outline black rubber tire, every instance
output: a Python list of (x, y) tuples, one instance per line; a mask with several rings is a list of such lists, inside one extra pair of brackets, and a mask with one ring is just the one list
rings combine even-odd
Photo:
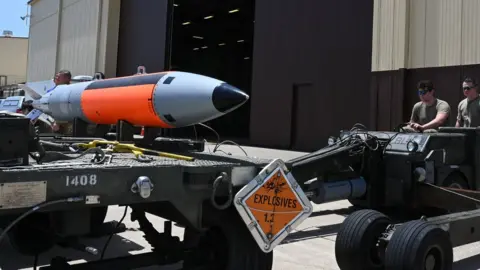
[(375, 210), (361, 210), (353, 213), (345, 219), (341, 226), (336, 238), (335, 247), (335, 253), (337, 264), (341, 270), (376, 270), (384, 269), (382, 256), (379, 256), (377, 245), (378, 239), (391, 222), (387, 216)]
[[(214, 261), (214, 265), (209, 265), (208, 269), (215, 270), (271, 270), (273, 265), (273, 252), (265, 253), (261, 251), (251, 234), (236, 212), (226, 210), (221, 216), (215, 224), (210, 224), (210, 229), (205, 233), (198, 233), (194, 230), (188, 227), (185, 229), (184, 238), (185, 244), (191, 248), (196, 248), (193, 252), (187, 254), (183, 264), (184, 269), (194, 269), (201, 266), (207, 260), (210, 258), (209, 262)], [(207, 249), (215, 249), (215, 257), (212, 259), (206, 252)]]
[[(471, 188), (470, 187), (467, 180), (464, 175), (460, 172), (453, 172), (447, 176), (441, 185), (441, 186), (446, 187), (461, 189), (469, 190)], [(470, 208), (460, 207), (456, 207), (449, 210), (447, 210), (441, 209), (439, 214), (441, 215), (446, 214), (460, 212), (464, 211), (471, 210)]]
[(470, 189), (469, 185), (466, 179), (462, 173), (460, 172), (453, 172), (445, 178), (445, 179), (441, 185), (441, 186), (446, 187), (458, 188), (465, 189)]
[[(385, 269), (392, 270), (415, 270), (420, 269), (447, 270), (451, 270), (453, 266), (453, 249), (449, 234), (438, 226), (419, 220), (414, 220), (406, 223), (397, 228), (387, 246), (385, 256)], [(433, 256), (440, 256), (435, 259), (442, 261), (438, 264), (433, 268), (426, 268), (425, 263), (429, 254), (433, 254)]]

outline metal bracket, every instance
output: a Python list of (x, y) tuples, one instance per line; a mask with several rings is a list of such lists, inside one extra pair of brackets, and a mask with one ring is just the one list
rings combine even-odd
[(132, 193), (138, 193), (141, 197), (145, 199), (149, 198), (154, 188), (154, 186), (149, 177), (145, 176), (140, 176), (136, 181), (136, 182), (132, 184), (131, 189)]

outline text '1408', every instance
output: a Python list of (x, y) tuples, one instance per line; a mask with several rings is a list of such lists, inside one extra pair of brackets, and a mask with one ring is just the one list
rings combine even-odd
[(95, 186), (97, 183), (97, 175), (95, 174), (84, 174), (86, 175), (66, 176), (66, 186)]

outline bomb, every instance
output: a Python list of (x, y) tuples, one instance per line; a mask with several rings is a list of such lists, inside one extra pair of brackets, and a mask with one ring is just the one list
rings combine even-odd
[(58, 121), (71, 121), (76, 118), (95, 124), (115, 124), (120, 120), (126, 121), (133, 125), (166, 128), (180, 128), (208, 121), (224, 115), (238, 108), (248, 101), (249, 96), (239, 89), (223, 81), (202, 75), (178, 71), (170, 71), (83, 82), (67, 85), (59, 85), (52, 91), (44, 95), (41, 95), (26, 85), (18, 85), (33, 99), (32, 104), (34, 108), (50, 115)]

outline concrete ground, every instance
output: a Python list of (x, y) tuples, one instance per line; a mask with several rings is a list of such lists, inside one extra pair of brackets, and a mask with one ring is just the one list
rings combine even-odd
[[(339, 269), (336, 263), (334, 253), (334, 243), (339, 226), (349, 212), (348, 208), (350, 205), (347, 200), (315, 206), (314, 213), (281, 244), (274, 250), (274, 270), (328, 270)], [(106, 253), (107, 257), (115, 257), (130, 254), (136, 254), (149, 251), (150, 247), (143, 238), (143, 233), (138, 230), (138, 223), (129, 221), (128, 214), (125, 223), (129, 230), (112, 238), (109, 248)], [(454, 270), (469, 270), (480, 269), (480, 246), (477, 242), (469, 245), (455, 248), (455, 259)], [(6, 240), (0, 246), (0, 269), (32, 269), (33, 258), (17, 255)], [(96, 259), (96, 256), (89, 256), (83, 253), (56, 248), (47, 254), (40, 256), (40, 265), (47, 265), (53, 256), (64, 256), (75, 262), (82, 262)], [(284, 151), (259, 148), (243, 147), (250, 156), (270, 158), (280, 158), (287, 160), (305, 154), (298, 152)], [(123, 208), (111, 206), (107, 216), (107, 220), (119, 220), (123, 213)], [(158, 230), (162, 230), (163, 219), (152, 216), (148, 216), (150, 220)], [(221, 146), (222, 150), (238, 155), (244, 154), (235, 146)], [(101, 249), (107, 238), (93, 240), (86, 243)], [(178, 269), (181, 265), (167, 267), (149, 267), (142, 270), (161, 270)], [(172, 233), (181, 237), (183, 228), (174, 227)]]

